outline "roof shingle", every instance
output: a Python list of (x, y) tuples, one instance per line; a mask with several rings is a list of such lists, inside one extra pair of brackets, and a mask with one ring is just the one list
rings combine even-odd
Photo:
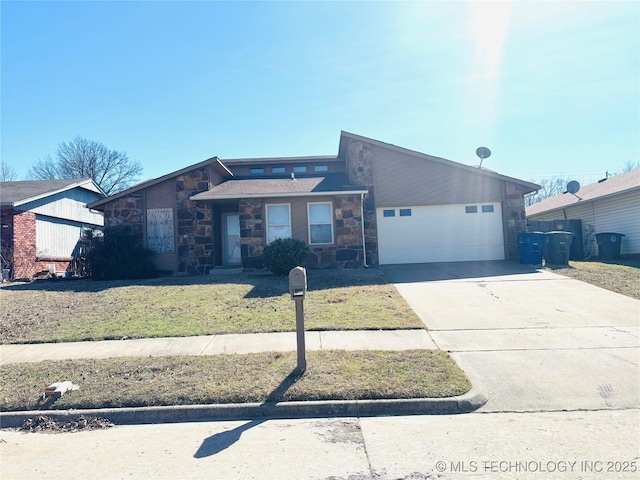
[(341, 193), (367, 193), (367, 188), (350, 185), (344, 175), (334, 175), (318, 177), (304, 177), (292, 179), (286, 178), (235, 179), (229, 180), (213, 187), (209, 190), (195, 195), (189, 199), (197, 201), (206, 200), (258, 197), (271, 197), (305, 195), (313, 194), (317, 195)]
[[(0, 204), (4, 206), (16, 206), (30, 200), (44, 195), (51, 194), (76, 186), (82, 187), (90, 182), (93, 183), (90, 179), (79, 179), (36, 180), (3, 182), (0, 183)], [(89, 189), (94, 190), (94, 185)]]

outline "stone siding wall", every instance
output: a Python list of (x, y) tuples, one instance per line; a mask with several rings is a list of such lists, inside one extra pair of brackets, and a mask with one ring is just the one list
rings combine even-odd
[(333, 202), (334, 212), (334, 245), (326, 246), (309, 245), (310, 252), (305, 261), (305, 266), (311, 267), (346, 268), (358, 268), (364, 265), (364, 254), (362, 242), (362, 232), (361, 201), (359, 196), (336, 196)]
[(104, 213), (105, 231), (110, 227), (123, 226), (128, 225), (140, 229), (140, 235), (142, 235), (143, 223), (145, 217), (144, 212), (145, 205), (143, 193), (135, 193), (115, 200), (105, 205)]
[(214, 265), (213, 244), (213, 216), (211, 204), (202, 202), (193, 202), (189, 200), (191, 196), (209, 189), (210, 183), (210, 175), (209, 168), (203, 167), (176, 177), (176, 197), (178, 272), (189, 274), (208, 274)]

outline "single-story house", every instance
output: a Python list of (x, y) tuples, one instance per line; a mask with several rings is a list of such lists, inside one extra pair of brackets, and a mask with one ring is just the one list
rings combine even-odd
[(583, 242), (585, 246), (585, 254), (594, 256), (598, 254), (594, 234), (603, 233), (617, 233), (624, 234), (621, 244), (621, 254), (625, 255), (634, 254), (640, 254), (640, 167), (628, 172), (603, 179), (597, 182), (582, 187), (574, 194), (568, 192), (549, 197), (526, 208), (527, 219), (537, 221), (581, 220), (583, 232)]
[(70, 271), (72, 260), (78, 257), (78, 244), (83, 235), (89, 230), (102, 230), (104, 224), (102, 212), (95, 211), (85, 208), (87, 204), (105, 197), (105, 193), (101, 189), (92, 179), (63, 179), (57, 180), (16, 181), (0, 183), (1, 236), (3, 267), (9, 266), (11, 278), (30, 278), (43, 271), (55, 273)]
[(218, 266), (242, 265), (246, 268), (261, 268), (263, 246), (280, 237), (292, 237), (305, 241), (311, 250), (304, 265), (355, 268), (365, 265), (482, 260), (518, 259), (517, 233), (525, 230), (524, 194), (540, 189), (538, 185), (502, 175), (486, 169), (465, 165), (350, 133), (341, 132), (337, 155), (278, 158), (259, 158), (221, 159), (214, 157), (92, 203), (88, 207), (104, 211), (106, 235), (110, 226), (131, 225), (138, 227), (142, 244), (154, 252), (158, 270), (170, 273), (205, 273)]

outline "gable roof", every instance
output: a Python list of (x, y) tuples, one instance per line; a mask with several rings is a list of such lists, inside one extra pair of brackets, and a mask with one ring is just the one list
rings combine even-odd
[(14, 207), (62, 192), (76, 188), (82, 188), (96, 193), (103, 197), (107, 196), (104, 192), (91, 178), (87, 179), (68, 179), (46, 180), (37, 180), (2, 182), (0, 184), (0, 205), (4, 207)]
[(210, 165), (220, 170), (225, 175), (233, 177), (233, 173), (222, 163), (218, 157), (213, 157), (209, 159), (173, 172), (157, 178), (144, 181), (125, 190), (118, 193), (89, 204), (88, 207), (93, 209), (97, 209), (107, 203), (122, 197), (128, 196), (135, 192), (162, 182), (173, 177), (177, 176), (195, 169)]
[(355, 194), (368, 193), (366, 188), (349, 185), (346, 176), (339, 174), (333, 174), (319, 177), (283, 178), (236, 179), (229, 180), (213, 187), (209, 190), (190, 197), (193, 201), (250, 198), (263, 198), (284, 197), (344, 194)]
[(574, 195), (568, 193), (560, 194), (549, 197), (526, 208), (526, 212), (527, 216), (533, 215), (568, 207), (574, 205), (608, 197), (636, 190), (640, 190), (640, 167), (628, 172), (604, 179), (598, 182), (587, 185), (583, 187)]
[(380, 141), (344, 131), (342, 130), (339, 143), (339, 157), (347, 158), (348, 151), (347, 151), (349, 139), (360, 141), (399, 152), (405, 154), (457, 168), (499, 179), (508, 181), (525, 187), (525, 193), (536, 191), (541, 188), (539, 185), (529, 182), (499, 174), (496, 172), (485, 168), (481, 168), (470, 166), (446, 159), (433, 156)]

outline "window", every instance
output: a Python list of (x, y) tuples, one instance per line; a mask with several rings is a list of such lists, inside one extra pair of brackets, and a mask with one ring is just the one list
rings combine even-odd
[(328, 172), (328, 166), (326, 165), (317, 165), (314, 167), (314, 171), (317, 172)]
[(264, 174), (264, 168), (251, 168), (250, 171), (251, 174)]
[(477, 206), (466, 206), (465, 209), (465, 213), (469, 214), (470, 213), (477, 213), (478, 209), (477, 210)]
[(296, 166), (293, 168), (293, 172), (296, 173), (303, 173), (307, 172), (307, 166)]
[(271, 172), (274, 173), (285, 173), (285, 167), (272, 167)]
[(291, 238), (290, 209), (290, 204), (282, 204), (280, 205), (266, 205), (267, 229), (267, 244), (279, 238)]
[(493, 213), (494, 211), (494, 206), (492, 205), (483, 205), (482, 208), (482, 212), (485, 213)]
[(308, 210), (309, 232), (309, 244), (328, 244), (333, 243), (333, 231), (332, 208), (332, 203), (308, 203)]
[(399, 211), (399, 215), (402, 217), (405, 216), (411, 216), (412, 214), (412, 213), (411, 209), (400, 209)]
[(147, 209), (147, 245), (148, 249), (156, 253), (174, 253), (174, 229), (173, 208), (160, 208), (158, 209)]
[(383, 217), (395, 217), (395, 210), (383, 210)]

